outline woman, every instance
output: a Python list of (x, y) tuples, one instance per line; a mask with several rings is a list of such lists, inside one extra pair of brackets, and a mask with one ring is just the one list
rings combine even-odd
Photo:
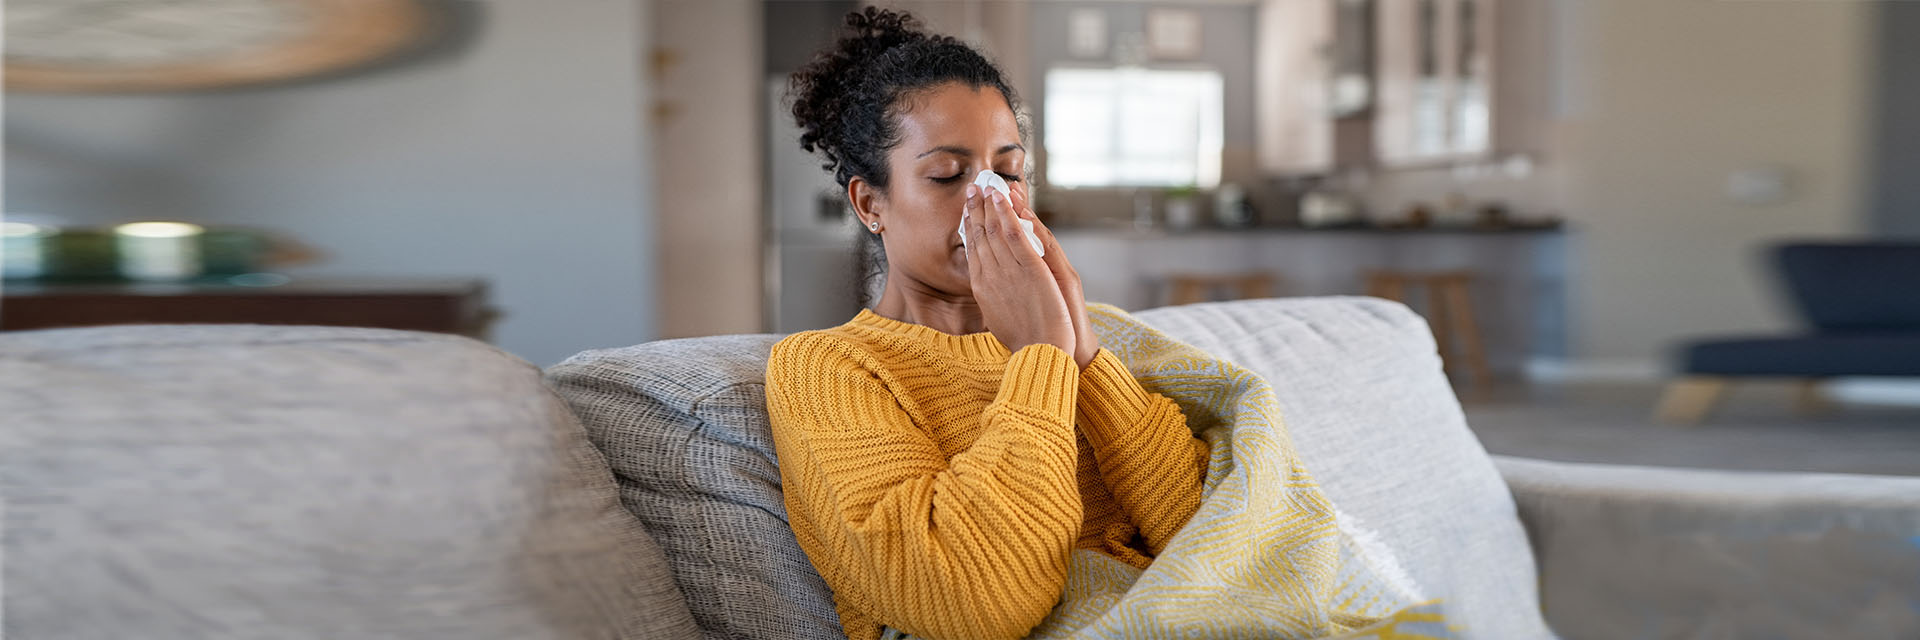
[[(801, 546), (832, 590), (845, 632), (856, 640), (877, 638), (884, 627), (932, 638), (1009, 638), (1023, 636), (1043, 620), (1061, 597), (1071, 552), (1088, 548), (1144, 568), (1198, 509), (1208, 452), (1172, 401), (1145, 390), (1101, 343), (1089, 324), (1078, 276), (1054, 238), (1026, 204), (1024, 132), (1016, 115), (1017, 98), (992, 63), (956, 39), (922, 33), (908, 15), (870, 8), (848, 16), (844, 37), (791, 78), (790, 94), (804, 149), (821, 152), (870, 237), (885, 249), (885, 285), (877, 303), (840, 327), (791, 335), (772, 349), (766, 389), (789, 518)], [(1008, 198), (971, 184), (984, 169), (998, 172), (1012, 187)], [(1018, 219), (1030, 220), (1044, 251), (1029, 246)]]

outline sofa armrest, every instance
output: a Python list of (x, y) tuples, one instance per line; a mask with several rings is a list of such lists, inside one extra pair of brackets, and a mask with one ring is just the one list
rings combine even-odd
[(1742, 472), (1563, 463), (1494, 456), (1530, 536), (1540, 573), (1543, 606), (1550, 623), (1564, 638), (1775, 637), (1871, 638), (1920, 637), (1920, 478), (1858, 475)]

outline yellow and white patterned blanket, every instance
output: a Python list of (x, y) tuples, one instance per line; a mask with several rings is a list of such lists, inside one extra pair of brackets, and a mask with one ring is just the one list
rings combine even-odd
[(1255, 373), (1178, 341), (1109, 305), (1088, 305), (1103, 345), (1126, 363), (1145, 388), (1177, 401), (1197, 435), (1209, 443), (1212, 452), (1201, 507), (1145, 572), (1088, 549), (1074, 554), (1063, 600), (1029, 638), (1261, 638), (1422, 639), (1455, 637), (1455, 631), (1444, 621), (1437, 601), (1426, 601), (1389, 552), (1334, 505), (1309, 474), (1293, 447), (1271, 386)]

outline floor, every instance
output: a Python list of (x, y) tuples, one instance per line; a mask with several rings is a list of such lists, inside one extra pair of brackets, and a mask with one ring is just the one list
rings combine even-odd
[(1753, 470), (1880, 474), (1920, 476), (1920, 407), (1841, 405), (1808, 416), (1795, 411), (1791, 385), (1758, 382), (1736, 386), (1702, 425), (1687, 427), (1655, 424), (1650, 416), (1661, 389), (1653, 384), (1588, 384), (1561, 386), (1500, 386), (1477, 396), (1468, 389), (1461, 392), (1468, 422), (1491, 453), (1567, 461)]

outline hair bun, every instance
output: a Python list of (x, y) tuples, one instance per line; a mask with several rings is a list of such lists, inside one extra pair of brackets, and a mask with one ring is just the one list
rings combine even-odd
[(921, 30), (919, 20), (910, 14), (885, 10), (869, 6), (864, 11), (848, 14), (845, 19), (846, 33), (841, 40), (841, 48), (849, 52), (857, 59), (870, 59), (878, 56), (894, 46), (908, 41), (927, 38), (927, 34)]
[(847, 14), (840, 37), (834, 46), (822, 51), (789, 78), (787, 100), (791, 101), (791, 112), (802, 131), (799, 142), (805, 151), (821, 153), (824, 158), (823, 168), (836, 173), (842, 184), (846, 181), (843, 175), (849, 150), (838, 148), (837, 141), (842, 140), (847, 118), (861, 106), (852, 104), (859, 83), (868, 76), (863, 70), (890, 50), (903, 44), (931, 38), (912, 15), (869, 6), (862, 11)]

